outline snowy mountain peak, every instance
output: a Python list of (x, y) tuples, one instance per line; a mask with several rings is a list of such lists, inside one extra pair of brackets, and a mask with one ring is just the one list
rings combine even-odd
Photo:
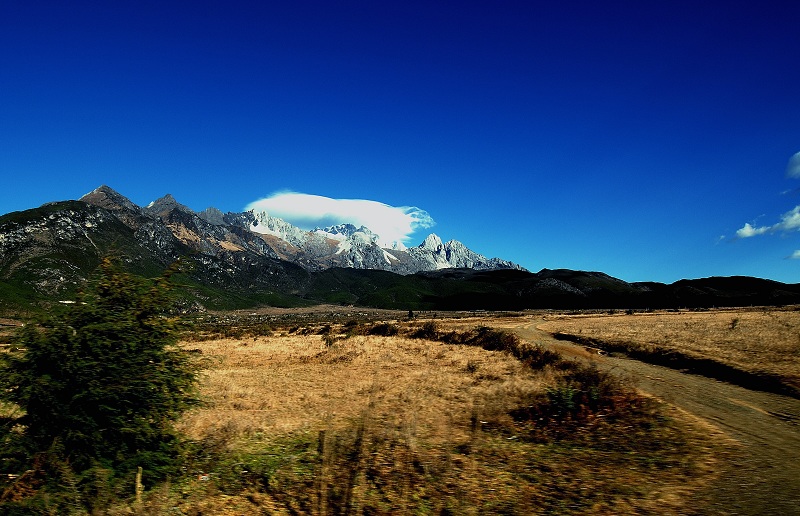
[(253, 219), (249, 229), (256, 233), (275, 236), (296, 246), (303, 246), (309, 239), (310, 233), (303, 230), (287, 222), (280, 218), (270, 216), (266, 211), (252, 211)]
[(444, 244), (438, 235), (432, 233), (427, 237), (419, 247), (421, 249), (434, 252), (440, 252), (444, 249)]
[(315, 227), (314, 231), (324, 233), (331, 235), (335, 235), (345, 237), (345, 238), (351, 235), (358, 230), (353, 224), (346, 223), (348, 224), (341, 224), (324, 228)]
[(349, 223), (346, 223), (324, 228), (315, 228), (314, 232), (321, 233), (330, 238), (337, 240), (351, 239), (353, 236), (359, 235), (355, 238), (359, 241), (367, 240), (370, 242), (376, 242), (379, 240), (379, 236), (372, 232), (370, 229), (363, 225), (358, 228), (354, 225)]

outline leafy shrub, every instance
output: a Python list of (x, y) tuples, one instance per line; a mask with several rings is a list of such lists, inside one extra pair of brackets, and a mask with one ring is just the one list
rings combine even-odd
[(273, 329), (271, 325), (267, 323), (258, 323), (260, 324), (255, 324), (248, 328), (248, 333), (253, 336), (269, 336), (273, 335)]
[(56, 464), (69, 469), (82, 483), (82, 490), (89, 492), (88, 472), (99, 467), (127, 474), (142, 465), (150, 478), (164, 477), (173, 471), (180, 448), (180, 439), (172, 424), (184, 411), (198, 402), (194, 389), (198, 365), (175, 345), (177, 324), (169, 317), (168, 274), (154, 282), (117, 271), (108, 259), (101, 264), (98, 278), (68, 311), (51, 317), (40, 325), (28, 324), (18, 336), (18, 350), (4, 354), (0, 363), (0, 400), (20, 407), (23, 412), (14, 422), (15, 427), (23, 429), (16, 436), (17, 444), (32, 458), (47, 454), (47, 464)]
[(467, 341), (468, 344), (481, 347), (486, 350), (493, 351), (505, 351), (512, 352), (520, 346), (520, 339), (514, 334), (510, 332), (502, 330), (497, 330), (484, 326), (480, 326), (475, 329), (476, 335)]
[(558, 364), (562, 362), (562, 358), (560, 354), (554, 351), (549, 350), (537, 344), (529, 346), (520, 346), (515, 350), (514, 355), (520, 360), (533, 369), (541, 369), (549, 365)]
[(350, 329), (359, 326), (359, 321), (355, 319), (350, 319), (343, 324), (343, 328), (345, 332)]

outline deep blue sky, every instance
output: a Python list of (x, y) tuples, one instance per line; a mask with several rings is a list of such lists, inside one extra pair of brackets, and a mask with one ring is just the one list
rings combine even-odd
[[(338, 198), (374, 200), (394, 206), (415, 206), (428, 212), (437, 225), (412, 236), (416, 245), (432, 230), (445, 240), (455, 238), (481, 253), (513, 260), (534, 271), (545, 267), (598, 270), (632, 282), (743, 274), (791, 282), (800, 282), (800, 260), (787, 258), (800, 249), (800, 234), (792, 224), (781, 225), (782, 216), (800, 204), (800, 177), (786, 177), (787, 162), (800, 148), (800, 2), (641, 2), (510, 2), (320, 1), (252, 2), (220, 1), (0, 2), (0, 213), (31, 208), (49, 201), (76, 198), (105, 183), (142, 206), (169, 192), (189, 207), (240, 211), (251, 202), (281, 190)], [(747, 239), (735, 235), (746, 223), (766, 230)]]

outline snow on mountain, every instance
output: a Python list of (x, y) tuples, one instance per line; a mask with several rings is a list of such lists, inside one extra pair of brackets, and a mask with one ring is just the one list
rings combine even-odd
[(430, 234), (421, 245), (415, 248), (408, 249), (408, 253), (419, 260), (426, 262), (435, 269), (454, 268), (495, 269), (523, 269), (519, 265), (497, 258), (488, 258), (469, 249), (462, 243), (456, 240), (451, 240), (445, 243), (435, 234)]
[(441, 253), (444, 247), (444, 245), (442, 241), (438, 235), (432, 233), (426, 238), (418, 248), (422, 250), (429, 251), (435, 253)]
[(315, 228), (315, 232), (323, 233), (332, 238), (340, 240), (345, 239), (357, 233), (363, 233), (372, 237), (372, 241), (377, 241), (379, 237), (365, 226), (361, 226), (358, 228), (352, 224), (346, 223), (324, 228)]
[[(308, 270), (319, 270), (334, 267), (347, 267), (385, 270), (405, 274), (449, 268), (463, 268), (486, 269), (504, 268), (522, 269), (517, 264), (495, 258), (490, 259), (472, 251), (459, 241), (451, 240), (445, 243), (435, 234), (429, 235), (419, 246), (408, 248), (400, 242), (384, 243), (378, 235), (365, 226), (343, 224), (307, 231), (263, 211), (224, 214), (213, 207), (197, 213), (180, 203), (169, 193), (142, 209), (105, 185), (82, 197), (83, 201), (108, 210), (138, 233), (151, 235), (143, 240), (147, 246), (158, 246), (171, 239), (194, 249), (204, 255), (235, 261), (234, 253), (254, 253), (259, 256), (279, 258), (296, 264)], [(171, 249), (177, 244), (172, 243), (167, 246)]]
[(324, 228), (316, 228), (312, 231), (305, 231), (279, 218), (269, 216), (266, 212), (253, 212), (253, 220), (249, 229), (254, 232), (275, 237), (294, 246), (300, 254), (317, 268), (338, 267), (372, 268), (387, 270), (404, 274), (449, 268), (464, 268), (487, 269), (502, 268), (523, 269), (516, 264), (496, 258), (488, 258), (472, 251), (459, 241), (451, 240), (445, 244), (437, 234), (431, 234), (417, 247), (408, 248), (399, 241), (386, 246), (377, 235), (365, 226), (356, 227), (352, 224), (341, 224)]
[(357, 228), (354, 224), (345, 223), (324, 228), (315, 228), (314, 232), (322, 234), (329, 238), (342, 241), (350, 239), (352, 244), (356, 244), (373, 243), (382, 248), (401, 251), (406, 251), (406, 246), (401, 242), (397, 241), (391, 242), (387, 242), (381, 239), (380, 235), (375, 233), (364, 225)]
[(251, 212), (254, 217), (249, 229), (256, 233), (275, 236), (295, 246), (301, 247), (307, 244), (312, 237), (312, 233), (301, 229), (279, 218), (270, 216), (267, 212)]

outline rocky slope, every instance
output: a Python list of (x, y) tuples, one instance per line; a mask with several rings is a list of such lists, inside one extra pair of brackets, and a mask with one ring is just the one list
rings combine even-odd
[(470, 267), (478, 269), (521, 268), (510, 262), (482, 257), (455, 240), (444, 244), (433, 234), (421, 246), (410, 249), (382, 249), (375, 234), (365, 227), (357, 228), (348, 224), (312, 231), (305, 231), (266, 213), (223, 213), (213, 207), (197, 213), (168, 194), (144, 207), (140, 207), (109, 187), (101, 186), (76, 201), (65, 201), (0, 217), (0, 278), (21, 278), (39, 292), (55, 292), (81, 284), (103, 255), (117, 255), (133, 270), (147, 272), (158, 270), (181, 258), (190, 257), (196, 265), (198, 280), (214, 285), (243, 288), (279, 288), (291, 291), (299, 274), (296, 267), (313, 272), (336, 267), (383, 270), (405, 274), (451, 267)]

